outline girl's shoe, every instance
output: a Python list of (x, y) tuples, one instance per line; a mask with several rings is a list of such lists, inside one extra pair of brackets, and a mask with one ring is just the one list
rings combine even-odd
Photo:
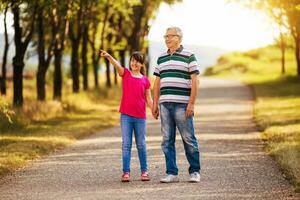
[(148, 172), (142, 172), (141, 175), (141, 181), (150, 181), (150, 178)]
[(121, 182), (129, 182), (130, 180), (130, 176), (129, 172), (124, 172), (121, 178)]

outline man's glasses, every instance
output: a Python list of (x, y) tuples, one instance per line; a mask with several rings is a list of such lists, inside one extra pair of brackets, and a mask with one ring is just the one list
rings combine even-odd
[(163, 36), (165, 40), (166, 39), (170, 39), (177, 36), (179, 37), (179, 35), (175, 34), (168, 34), (170, 35), (165, 35)]

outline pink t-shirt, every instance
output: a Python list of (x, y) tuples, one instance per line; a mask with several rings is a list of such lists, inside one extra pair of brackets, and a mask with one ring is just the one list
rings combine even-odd
[(119, 111), (120, 113), (128, 115), (133, 117), (140, 118), (146, 118), (146, 98), (145, 94), (146, 90), (150, 88), (150, 83), (149, 79), (145, 76), (143, 76), (140, 78), (134, 77), (132, 76), (130, 71), (126, 68), (124, 68), (124, 73), (122, 77), (122, 98)]

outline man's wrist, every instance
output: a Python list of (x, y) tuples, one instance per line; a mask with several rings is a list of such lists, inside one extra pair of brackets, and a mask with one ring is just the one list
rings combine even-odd
[(196, 104), (194, 102), (189, 102), (188, 104), (192, 105)]

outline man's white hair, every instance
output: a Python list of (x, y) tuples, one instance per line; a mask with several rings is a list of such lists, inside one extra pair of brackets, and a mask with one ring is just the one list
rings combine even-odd
[(179, 37), (182, 38), (183, 37), (183, 33), (181, 29), (179, 27), (173, 26), (166, 29), (168, 30), (166, 31), (171, 30), (175, 30)]

